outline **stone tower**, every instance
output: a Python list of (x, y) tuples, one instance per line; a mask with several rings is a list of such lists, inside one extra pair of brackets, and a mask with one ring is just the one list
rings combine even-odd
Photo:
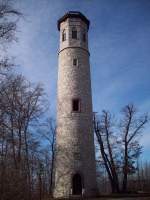
[(90, 22), (84, 15), (79, 12), (69, 12), (58, 20), (58, 29), (60, 33), (59, 66), (58, 70), (57, 113), (57, 123), (56, 146), (54, 180), (54, 186), (53, 195), (55, 198), (64, 197), (69, 197), (73, 195), (78, 195), (91, 196), (95, 195), (96, 189), (96, 173), (95, 160), (94, 141), (92, 125), (92, 103), (91, 88), (90, 69), (88, 43), (88, 31)]

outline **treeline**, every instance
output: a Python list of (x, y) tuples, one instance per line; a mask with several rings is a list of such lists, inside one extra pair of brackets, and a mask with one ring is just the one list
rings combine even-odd
[(2, 0), (0, 3), (0, 49), (1, 53), (0, 62), (0, 200), (29, 200), (33, 199), (40, 200), (51, 194), (54, 147), (55, 139), (55, 129), (53, 120), (47, 117), (48, 103), (42, 86), (30, 83), (26, 78), (21, 75), (14, 73), (15, 69), (15, 66), (8, 54), (6, 57), (7, 48), (12, 41), (16, 40), (17, 23), (23, 15), (19, 11), (14, 9), (12, 1)]
[(54, 140), (53, 136), (55, 131), (51, 120), (42, 119), (46, 106), (42, 87), (38, 85), (37, 86), (33, 86), (20, 75), (15, 76), (11, 75), (11, 77), (5, 78), (3, 82), (1, 82), (0, 89), (0, 196), (4, 199), (42, 199), (43, 195), (50, 194), (51, 192), (51, 185), (52, 157), (53, 152), (52, 147)]

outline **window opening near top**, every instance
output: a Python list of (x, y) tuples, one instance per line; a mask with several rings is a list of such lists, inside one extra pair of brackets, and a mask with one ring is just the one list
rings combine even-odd
[(77, 39), (77, 31), (75, 27), (73, 27), (72, 30), (72, 37), (73, 39)]
[(62, 35), (62, 41), (65, 41), (66, 39), (66, 30), (63, 30)]

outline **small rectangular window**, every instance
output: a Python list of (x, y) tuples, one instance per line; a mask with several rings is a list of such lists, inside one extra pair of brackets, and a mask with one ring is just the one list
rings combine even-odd
[(66, 39), (66, 30), (64, 29), (62, 33), (62, 41), (65, 41)]
[(77, 31), (76, 30), (72, 30), (72, 37), (73, 39), (77, 39)]
[(80, 110), (80, 100), (78, 99), (73, 99), (72, 104), (72, 111), (77, 112), (81, 111)]
[(76, 66), (77, 66), (77, 59), (75, 59), (77, 58), (73, 59), (73, 65)]
[(66, 39), (66, 33), (63, 33), (62, 37), (62, 41), (65, 41)]

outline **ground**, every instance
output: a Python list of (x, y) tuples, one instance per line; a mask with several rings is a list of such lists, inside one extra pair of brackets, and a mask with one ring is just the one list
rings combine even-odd
[[(80, 198), (82, 199), (78, 198), (73, 199), (76, 200), (150, 200), (150, 196), (148, 197), (124, 197), (120, 198), (122, 197), (116, 198), (118, 197), (114, 198), (106, 198), (100, 197), (102, 198), (93, 198), (89, 199), (83, 198), (85, 199)], [(63, 198), (62, 200), (64, 200)]]
[(150, 200), (150, 197), (137, 197), (139, 198), (135, 197), (133, 198), (104, 198), (90, 199), (93, 200)]

